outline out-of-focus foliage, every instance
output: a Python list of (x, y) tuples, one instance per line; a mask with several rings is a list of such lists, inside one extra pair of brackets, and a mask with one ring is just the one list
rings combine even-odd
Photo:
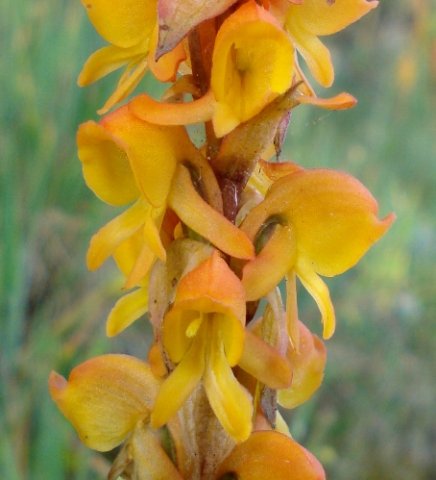
[[(335, 59), (337, 91), (348, 90), (359, 99), (359, 106), (348, 112), (324, 113), (301, 106), (294, 112), (284, 158), (294, 159), (307, 167), (320, 165), (347, 170), (365, 183), (376, 196), (384, 212), (395, 211), (399, 219), (388, 234), (360, 265), (341, 279), (329, 280), (338, 316), (338, 328), (334, 339), (328, 342), (329, 357), (326, 381), (315, 398), (289, 416), (296, 438), (315, 453), (328, 470), (329, 477), (336, 480), (430, 479), (436, 477), (434, 415), (436, 366), (435, 285), (436, 145), (436, 15), (430, 0), (385, 2), (362, 22), (329, 42)], [(104, 339), (104, 319), (122, 283), (110, 268), (98, 273), (85, 272), (84, 254), (91, 232), (104, 223), (109, 213), (85, 189), (76, 157), (74, 136), (77, 124), (90, 117), (107, 96), (115, 80), (109, 78), (100, 85), (79, 91), (74, 82), (83, 62), (100, 42), (87, 23), (79, 2), (47, 0), (35, 2), (4, 0), (0, 6), (0, 42), (3, 47), (0, 68), (0, 246), (0, 478), (17, 479), (103, 479), (107, 468), (104, 458), (89, 452), (79, 444), (71, 427), (62, 419), (47, 394), (47, 378), (51, 367), (64, 374), (85, 358), (108, 351), (123, 351), (145, 356), (146, 345), (136, 333), (147, 330), (146, 322), (140, 322), (114, 342)], [(319, 329), (316, 309), (303, 299), (301, 315)]]

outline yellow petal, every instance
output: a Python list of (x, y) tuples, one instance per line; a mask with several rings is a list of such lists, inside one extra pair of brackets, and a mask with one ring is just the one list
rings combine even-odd
[[(257, 256), (245, 265), (243, 272), (242, 283), (245, 289), (247, 301), (257, 300), (275, 288), (294, 264), (296, 259), (296, 243), (295, 232), (292, 227), (280, 225), (276, 225), (275, 229), (271, 237)], [(244, 230), (244, 223), (241, 228)]]
[(169, 198), (169, 204), (183, 222), (199, 234), (204, 237), (221, 250), (230, 255), (237, 258), (248, 259), (253, 257), (254, 251), (253, 245), (245, 234), (223, 216), (206, 203), (197, 192), (192, 184), (189, 172), (185, 167), (180, 166), (177, 170)]
[(147, 288), (140, 288), (120, 298), (112, 309), (108, 317), (106, 325), (106, 334), (110, 337), (117, 335), (146, 313), (148, 309), (148, 297)]
[(90, 20), (100, 35), (110, 43), (120, 47), (127, 48), (136, 44), (151, 34), (156, 22), (156, 0), (82, 0), (82, 3), (86, 10)]
[(343, 92), (333, 97), (327, 98), (320, 98), (315, 96), (301, 95), (297, 97), (300, 104), (310, 104), (322, 108), (329, 110), (343, 110), (348, 109), (354, 107), (357, 103), (357, 99), (348, 93)]
[(50, 393), (59, 408), (68, 420), (73, 424), (81, 439), (88, 447), (101, 451), (108, 451), (120, 444), (133, 429), (138, 421), (143, 418), (147, 418), (157, 391), (158, 383), (147, 364), (133, 357), (125, 355), (103, 355), (89, 360), (74, 368), (67, 380), (55, 372), (50, 373), (49, 383)]
[(92, 121), (88, 121), (80, 126), (77, 134), (78, 156), (82, 163), (83, 173), (87, 185), (100, 199), (112, 205), (124, 205), (138, 198), (139, 194), (126, 153), (116, 141), (109, 131), (102, 126)]
[(246, 442), (236, 446), (229, 456), (225, 459), (218, 471), (217, 478), (227, 473), (236, 474), (238, 480), (325, 480), (325, 474), (321, 465), (315, 457), (303, 447), (289, 437), (274, 431), (259, 431), (252, 433)]
[(129, 96), (137, 86), (146, 72), (148, 65), (147, 59), (143, 57), (138, 58), (133, 60), (126, 68), (117, 85), (115, 90), (101, 108), (96, 112), (101, 115), (106, 113), (114, 106)]
[(170, 187), (177, 162), (190, 157), (194, 148), (187, 134), (186, 130), (182, 127), (172, 127), (155, 125), (140, 120), (130, 112), (128, 105), (127, 105), (102, 118), (101, 123), (124, 148), (139, 187), (146, 199), (155, 207), (164, 206)]
[(120, 68), (135, 59), (142, 54), (144, 56), (144, 49), (142, 45), (126, 49), (109, 45), (98, 50), (89, 57), (81, 71), (78, 80), (79, 86), (83, 87), (93, 83), (112, 72)]
[(326, 362), (326, 349), (323, 342), (317, 336), (313, 335), (303, 323), (299, 322), (298, 327), (300, 331), (300, 348), (298, 352), (290, 346), (287, 356), (293, 368), (293, 377), (291, 387), (278, 391), (278, 402), (283, 406), (287, 408), (294, 408), (308, 400), (316, 391), (321, 385), (324, 375), (324, 370)]
[(211, 75), (211, 87), (218, 105), (213, 121), (216, 133), (220, 137), (232, 130), (236, 124), (244, 122), (258, 113), (271, 101), (290, 87), (292, 79), (294, 57), (292, 44), (273, 16), (253, 1), (249, 1), (241, 7), (224, 21), (219, 30), (215, 42)]
[(287, 21), (298, 25), (315, 35), (330, 35), (338, 32), (356, 21), (378, 5), (379, 1), (367, 0), (336, 0), (332, 1), (320, 0), (304, 0), (301, 5), (291, 5), (288, 11)]
[(164, 212), (164, 209), (161, 208), (157, 209), (151, 207), (149, 214), (145, 217), (144, 222), (144, 228), (143, 232), (144, 238), (144, 242), (148, 245), (150, 249), (160, 260), (165, 261), (166, 259), (166, 252), (161, 240), (160, 233), (160, 225), (161, 225)]
[(92, 237), (87, 254), (87, 265), (90, 270), (94, 270), (100, 267), (107, 258), (112, 255), (120, 244), (140, 229), (144, 222), (144, 217), (147, 212), (147, 208), (143, 201), (138, 201), (120, 215), (113, 219), (103, 227)]
[(116, 249), (113, 254), (113, 257), (118, 267), (126, 278), (129, 275), (138, 259), (144, 244), (143, 237), (143, 233), (140, 227), (135, 233), (124, 240)]
[(127, 289), (131, 288), (141, 283), (142, 285), (144, 282), (144, 278), (149, 274), (150, 270), (156, 259), (155, 255), (150, 249), (147, 244), (143, 244), (138, 256), (134, 264), (125, 281), (124, 288)]
[(212, 323), (208, 338), (208, 354), (206, 367), (203, 378), (204, 386), (210, 405), (221, 424), (228, 434), (238, 442), (246, 440), (251, 433), (253, 408), (251, 397), (247, 391), (239, 383), (236, 379), (226, 359), (222, 342), (214, 325)]
[(276, 349), (269, 345), (250, 331), (246, 329), (243, 354), (238, 363), (241, 368), (267, 386), (274, 389), (285, 388), (291, 385), (292, 378), (292, 370), (291, 365), (287, 360), (278, 353)]
[(151, 417), (151, 423), (153, 427), (157, 428), (162, 426), (170, 420), (177, 412), (191, 393), (200, 380), (203, 374), (205, 365), (205, 354), (204, 350), (205, 344), (204, 328), (200, 328), (200, 332), (194, 339), (189, 349), (181, 361), (162, 384), (155, 402), (154, 408)]
[(298, 24), (292, 24), (292, 26), (288, 24), (287, 26), (299, 52), (306, 62), (312, 74), (315, 78), (323, 87), (327, 87), (331, 86), (334, 80), (334, 71), (330, 53), (326, 46), (320, 41), (318, 37), (305, 30)]
[(296, 267), (296, 273), (304, 286), (316, 302), (321, 313), (323, 328), (323, 338), (326, 339), (330, 338), (334, 334), (336, 323), (334, 308), (330, 296), (328, 288), (321, 278), (315, 273), (310, 265), (302, 261), (299, 261)]

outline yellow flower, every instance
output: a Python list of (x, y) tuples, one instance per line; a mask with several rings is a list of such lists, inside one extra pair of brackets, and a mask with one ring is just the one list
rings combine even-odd
[(160, 388), (151, 417), (151, 424), (156, 428), (163, 425), (174, 416), (196, 386), (201, 380), (212, 408), (227, 433), (239, 442), (245, 440), (251, 432), (252, 403), (250, 395), (239, 383), (234, 376), (231, 367), (237, 364), (242, 355), (244, 342), (245, 306), (244, 292), (240, 281), (216, 251), (211, 257), (182, 278), (178, 286), (173, 306), (163, 319), (163, 345), (170, 358), (177, 366), (163, 383)]
[(132, 111), (140, 118), (153, 123), (179, 125), (212, 120), (217, 137), (223, 137), (241, 123), (247, 121), (261, 111), (265, 106), (291, 87), (293, 75), (294, 51), (289, 37), (272, 15), (254, 1), (250, 0), (244, 4), (224, 21), (217, 34), (214, 48), (211, 73), (211, 90), (203, 97), (193, 102), (177, 104), (161, 104), (144, 94), (137, 97), (132, 101)]
[(148, 478), (157, 480), (163, 478), (183, 480), (166, 454), (153, 430), (149, 426), (150, 413), (160, 383), (153, 375), (149, 366), (135, 357), (110, 354), (93, 358), (74, 368), (67, 380), (56, 372), (51, 372), (49, 379), (50, 394), (60, 410), (75, 428), (82, 442), (87, 446), (98, 451), (110, 451), (128, 438), (130, 454), (134, 461), (134, 468), (149, 474)]
[(244, 266), (242, 282), (246, 290), (247, 300), (259, 299), (270, 291), (286, 276), (288, 280), (288, 299), (287, 303), (288, 327), (292, 340), (298, 344), (297, 316), (293, 310), (295, 302), (295, 273), (316, 301), (321, 312), (324, 327), (323, 336), (328, 339), (335, 330), (335, 315), (328, 288), (318, 275), (334, 276), (344, 272), (356, 264), (364, 254), (386, 231), (394, 220), (393, 213), (382, 220), (377, 219), (378, 206), (376, 201), (365, 187), (354, 178), (344, 173), (330, 170), (316, 169), (297, 171), (274, 182), (267, 192), (265, 199), (248, 214), (241, 227), (255, 243), (259, 255)]
[(98, 113), (105, 113), (117, 103), (127, 97), (136, 87), (149, 67), (160, 81), (173, 80), (179, 63), (185, 59), (184, 48), (180, 45), (156, 62), (154, 58), (157, 42), (158, 31), (157, 24), (157, 0), (82, 0), (91, 22), (99, 34), (110, 44), (91, 55), (83, 67), (78, 80), (79, 86), (87, 86), (121, 67), (126, 67), (114, 92)]
[[(165, 261), (166, 253), (161, 237), (161, 228), (166, 210), (169, 206), (185, 224), (230, 255), (240, 258), (250, 258), (253, 254), (253, 247), (247, 237), (204, 200), (193, 186), (188, 167), (197, 168), (203, 177), (210, 178), (210, 167), (191, 142), (184, 127), (160, 126), (141, 121), (130, 113), (129, 108), (125, 106), (104, 117), (99, 123), (88, 121), (80, 126), (77, 137), (78, 154), (82, 164), (85, 181), (92, 191), (102, 200), (111, 205), (120, 206), (131, 204), (126, 210), (103, 227), (92, 237), (87, 257), (88, 267), (93, 270), (100, 267), (107, 258), (113, 255), (127, 278), (125, 286), (129, 288), (141, 283), (157, 257)], [(113, 336), (145, 312), (147, 300), (146, 289), (142, 284), (143, 292), (128, 294), (110, 318), (113, 325), (108, 325), (108, 333)]]
[(325, 473), (319, 461), (306, 449), (290, 438), (276, 431), (258, 431), (251, 434), (247, 441), (236, 446), (230, 454), (219, 467), (216, 478), (222, 478), (227, 473), (233, 474), (240, 480), (325, 480)]
[(317, 81), (324, 87), (329, 87), (334, 81), (334, 72), (329, 51), (318, 37), (336, 33), (353, 23), (378, 5), (378, 1), (366, 0), (305, 0), (299, 4), (288, 3), (286, 14), (285, 25), (296, 48), (305, 60), (311, 72)]

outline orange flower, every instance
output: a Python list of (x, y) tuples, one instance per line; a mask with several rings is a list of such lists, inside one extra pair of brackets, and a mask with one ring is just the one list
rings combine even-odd
[(344, 272), (356, 264), (364, 254), (386, 231), (394, 220), (393, 213), (382, 220), (377, 219), (378, 206), (376, 201), (361, 183), (347, 174), (330, 170), (315, 169), (299, 171), (281, 178), (272, 184), (263, 201), (248, 214), (241, 227), (259, 248), (258, 256), (244, 266), (242, 282), (246, 290), (247, 300), (259, 299), (275, 287), (284, 276), (288, 277), (288, 328), (293, 342), (298, 343), (297, 317), (292, 307), (295, 284), (293, 279), (296, 274), (317, 303), (321, 312), (324, 329), (323, 336), (328, 339), (335, 330), (335, 315), (328, 288), (318, 275), (334, 276)]
[(325, 480), (325, 474), (321, 465), (315, 457), (307, 450), (289, 437), (275, 431), (258, 431), (251, 434), (247, 441), (236, 446), (231, 453), (220, 466), (216, 479), (220, 478), (227, 473), (236, 474), (238, 480)]

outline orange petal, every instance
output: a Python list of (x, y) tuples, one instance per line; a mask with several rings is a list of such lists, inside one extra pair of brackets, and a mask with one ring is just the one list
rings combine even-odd
[(148, 297), (147, 288), (140, 288), (120, 298), (112, 309), (108, 317), (106, 325), (106, 332), (107, 336), (112, 337), (119, 334), (134, 322), (146, 313), (148, 309)]
[(300, 331), (300, 348), (298, 353), (291, 346), (288, 350), (287, 357), (293, 368), (293, 377), (291, 387), (278, 391), (278, 402), (283, 406), (287, 408), (294, 408), (308, 400), (319, 388), (323, 380), (326, 361), (326, 349), (323, 342), (317, 336), (313, 335), (303, 323), (299, 322), (298, 326)]
[(110, 43), (120, 47), (127, 48), (136, 44), (151, 34), (153, 28), (156, 22), (156, 0), (81, 0), (88, 14), (90, 21), (101, 36)]
[(87, 254), (87, 265), (90, 270), (94, 270), (100, 267), (105, 260), (114, 253), (118, 246), (140, 229), (144, 222), (144, 217), (147, 212), (147, 206), (141, 201), (137, 201), (134, 205), (129, 208), (123, 213), (112, 220), (103, 227), (92, 237)]
[(147, 364), (133, 357), (125, 355), (103, 355), (89, 360), (74, 368), (69, 377), (68, 381), (56, 372), (51, 372), (49, 380), (49, 387), (51, 396), (67, 419), (72, 423), (84, 444), (93, 449), (100, 451), (108, 451), (119, 445), (132, 430), (140, 419), (148, 417), (158, 387), (158, 383)]
[(130, 112), (128, 104), (106, 116), (101, 120), (101, 124), (109, 131), (117, 142), (122, 145), (127, 155), (138, 186), (145, 197), (153, 206), (158, 207), (164, 205), (170, 188), (177, 161), (191, 157), (194, 148), (187, 134), (186, 130), (182, 127), (165, 127), (141, 121)]
[(274, 389), (285, 388), (291, 385), (292, 378), (292, 369), (290, 363), (278, 353), (276, 349), (269, 345), (250, 331), (246, 329), (243, 354), (238, 363), (241, 368), (267, 386)]
[(283, 434), (273, 431), (259, 431), (252, 433), (246, 442), (236, 446), (229, 456), (225, 459), (219, 469), (217, 479), (227, 473), (234, 473), (239, 480), (325, 480), (325, 473), (320, 463), (310, 452), (293, 440)]
[(183, 222), (218, 248), (228, 254), (237, 258), (248, 259), (253, 257), (254, 249), (252, 244), (245, 234), (203, 200), (197, 192), (192, 184), (189, 172), (185, 167), (180, 166), (177, 170), (169, 198), (169, 204)]
[[(278, 285), (288, 271), (292, 269), (296, 259), (296, 243), (295, 232), (292, 227), (280, 225), (276, 225), (273, 234), (256, 258), (247, 263), (244, 267), (242, 281), (246, 294), (246, 301), (252, 301), (261, 298)], [(244, 230), (244, 223), (241, 228)]]
[(82, 163), (83, 173), (86, 183), (91, 190), (102, 200), (112, 205), (123, 205), (129, 203), (138, 198), (139, 194), (129, 163), (128, 158), (123, 148), (118, 145), (110, 132), (106, 130), (103, 126), (91, 121), (89, 121), (80, 125), (77, 135), (78, 155)]
[(205, 122), (210, 120), (213, 114), (215, 106), (214, 99), (212, 92), (208, 92), (204, 96), (197, 100), (191, 102), (179, 103), (174, 103), (158, 102), (144, 93), (134, 98), (130, 104), (130, 109), (134, 115), (143, 120), (158, 125), (186, 125)]
[(322, 108), (329, 110), (343, 110), (348, 109), (354, 107), (357, 103), (357, 99), (348, 93), (343, 92), (333, 97), (327, 98), (321, 98), (314, 96), (301, 95), (297, 97), (300, 104), (310, 104)]

